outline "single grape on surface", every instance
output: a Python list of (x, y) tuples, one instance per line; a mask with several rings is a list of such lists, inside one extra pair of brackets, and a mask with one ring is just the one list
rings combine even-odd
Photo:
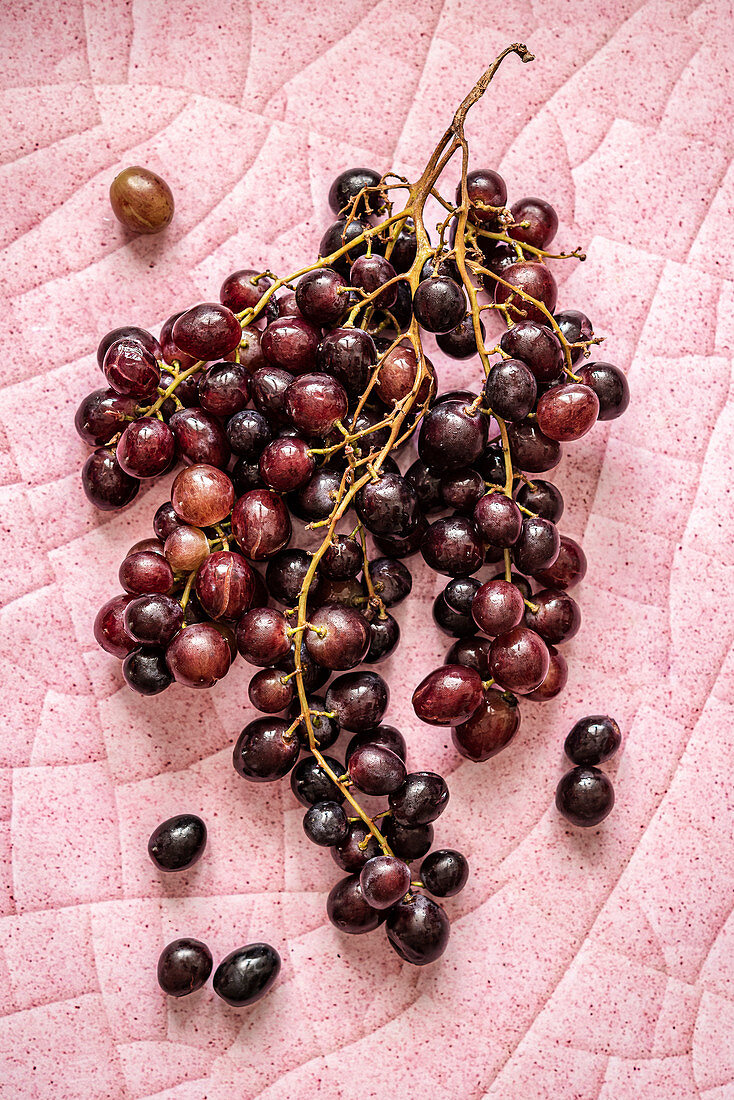
[(159, 233), (169, 225), (173, 217), (174, 209), (174, 199), (169, 185), (158, 175), (149, 169), (139, 166), (131, 166), (120, 172), (114, 179), (110, 187), (110, 202), (116, 218), (128, 229), (133, 232), (146, 235)]

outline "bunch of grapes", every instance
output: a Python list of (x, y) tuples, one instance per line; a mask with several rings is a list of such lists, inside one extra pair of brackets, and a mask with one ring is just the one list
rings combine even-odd
[[(412, 576), (403, 560), (419, 552), (431, 568), (451, 579), (433, 607), (437, 626), (456, 639), (446, 661), (415, 689), (414, 710), (427, 723), (452, 726), (455, 745), (470, 760), (485, 760), (507, 744), (519, 725), (517, 695), (549, 700), (566, 682), (566, 664), (556, 647), (579, 630), (579, 608), (568, 593), (587, 568), (581, 547), (556, 531), (564, 501), (552, 483), (536, 477), (559, 463), (562, 445), (623, 411), (629, 397), (623, 373), (608, 363), (581, 365), (597, 338), (583, 313), (556, 310), (556, 283), (546, 262), (558, 219), (547, 201), (525, 198), (508, 209), (505, 182), (490, 168), (468, 172), (464, 118), (507, 53), (531, 60), (524, 46), (508, 48), (466, 98), (417, 183), (361, 168), (341, 173), (328, 193), (336, 220), (324, 233), (317, 262), (284, 279), (271, 272), (235, 271), (222, 285), (219, 303), (201, 303), (167, 320), (158, 339), (138, 328), (117, 329), (103, 338), (97, 355), (108, 385), (83, 400), (75, 421), (81, 437), (97, 448), (85, 463), (82, 484), (98, 508), (124, 508), (145, 480), (184, 462), (153, 522), (153, 537), (135, 545), (120, 564), (121, 593), (99, 610), (94, 631), (100, 646), (119, 658), (129, 687), (152, 696), (175, 682), (203, 689), (221, 680), (238, 654), (255, 667), (248, 696), (261, 715), (246, 725), (234, 746), (234, 769), (252, 783), (290, 779), (294, 795), (305, 808), (303, 830), (346, 874), (328, 895), (327, 915), (342, 932), (365, 933), (384, 923), (390, 943), (402, 958), (421, 966), (442, 955), (449, 937), (449, 919), (437, 900), (460, 892), (469, 876), (466, 858), (451, 849), (432, 850), (434, 822), (449, 801), (446, 782), (432, 771), (408, 772), (403, 734), (385, 723), (389, 686), (372, 667), (394, 652), (401, 633), (392, 609), (411, 592)], [(450, 358), (477, 357), (483, 375), (475, 390), (438, 393), (437, 373), (423, 350), (426, 331)], [(452, 203), (435, 188), (450, 155), (462, 151), (462, 179)], [(507, 323), (497, 347), (487, 349), (482, 314), (493, 310)], [(440, 201), (446, 214), (432, 243), (423, 220), (428, 197)], [(351, 736), (342, 760), (328, 754), (343, 730)], [(418, 459), (395, 462), (416, 432)], [(395, 211), (394, 192), (407, 191), (406, 205)], [(367, 810), (363, 797), (387, 800)]]

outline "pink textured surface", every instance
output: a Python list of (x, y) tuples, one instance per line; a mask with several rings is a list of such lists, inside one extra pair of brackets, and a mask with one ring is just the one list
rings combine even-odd
[[(728, 244), (732, 225), (731, 10), (728, 0), (510, 0), (491, 12), (478, 0), (355, 0), (336, 9), (324, 0), (194, 0), (182, 6), (155, 0), (39, 0), (2, 7), (0, 244), (4, 329), (0, 454), (3, 735), (0, 741), (0, 1097), (219, 1100), (391, 1097), (405, 1091), (453, 1100), (734, 1098), (734, 802), (734, 669), (731, 367), (734, 295)], [(608, 338), (603, 355), (628, 369), (634, 400), (627, 415), (571, 446), (557, 478), (568, 500), (562, 530), (583, 540), (591, 567), (580, 592), (585, 625), (569, 647), (569, 690), (555, 703), (524, 706), (521, 733), (508, 751), (484, 766), (459, 763), (444, 734), (413, 719), (409, 691), (446, 648), (429, 620), (438, 579), (417, 567), (417, 595), (401, 611), (405, 642), (388, 671), (393, 690), (390, 719), (408, 734), (412, 763), (449, 772), (453, 799), (435, 834), (468, 853), (473, 873), (466, 893), (447, 903), (454, 931), (445, 959), (422, 973), (401, 964), (380, 937), (342, 938), (325, 922), (324, 895), (337, 875), (329, 855), (308, 847), (288, 787), (250, 788), (230, 768), (230, 746), (247, 715), (243, 664), (209, 695), (177, 689), (145, 703), (124, 690), (116, 663), (95, 647), (90, 630), (95, 608), (114, 591), (119, 554), (147, 532), (161, 484), (121, 516), (101, 517), (83, 499), (77, 473), (85, 454), (70, 425), (77, 402), (100, 381), (92, 352), (100, 335), (118, 323), (156, 325), (175, 308), (215, 295), (224, 273), (242, 264), (291, 270), (314, 253), (327, 216), (325, 190), (334, 172), (359, 161), (412, 174), (420, 168), (456, 102), (499, 49), (514, 39), (526, 40), (539, 59), (528, 68), (511, 59), (469, 126), (475, 162), (499, 166), (514, 196), (541, 192), (560, 210), (560, 245), (588, 244), (588, 263), (561, 271), (561, 303), (585, 309)], [(239, 1015), (205, 992), (168, 1004), (153, 982), (162, 943), (178, 934), (198, 935), (219, 957), (247, 939), (268, 938), (284, 955), (283, 979), (265, 1002)], [(551, 806), (565, 731), (579, 713), (614, 712), (627, 735), (623, 754), (613, 766), (619, 804), (603, 828), (586, 836), (566, 830)], [(145, 163), (170, 181), (178, 202), (175, 222), (162, 238), (127, 240), (105, 201), (110, 179), (127, 163)], [(211, 827), (208, 855), (189, 876), (162, 884), (147, 860), (144, 842), (157, 821), (182, 808), (201, 813)], [(474, 366), (445, 364), (441, 380), (452, 387), (472, 378)]]

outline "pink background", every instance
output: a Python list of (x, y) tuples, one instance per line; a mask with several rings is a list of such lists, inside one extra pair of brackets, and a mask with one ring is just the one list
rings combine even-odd
[[(3, 5), (0, 79), (3, 344), (0, 455), (3, 730), (0, 739), (0, 1097), (182, 1100), (380, 1098), (411, 1092), (453, 1100), (550, 1097), (731, 1100), (734, 1095), (734, 734), (732, 445), (734, 412), (730, 391), (734, 298), (730, 259), (732, 215), (731, 12), (728, 1), (516, 0), (489, 7), (478, 0), (286, 1), (39, 0)], [(324, 895), (338, 875), (329, 856), (308, 846), (289, 787), (248, 787), (231, 770), (230, 745), (249, 715), (243, 662), (210, 694), (175, 689), (149, 702), (132, 695), (90, 634), (94, 611), (117, 590), (116, 569), (125, 547), (144, 536), (167, 488), (159, 483), (122, 515), (100, 517), (82, 497), (78, 471), (86, 453), (70, 423), (80, 397), (101, 383), (93, 353), (99, 336), (119, 323), (155, 326), (172, 311), (215, 294), (232, 267), (266, 265), (287, 273), (313, 255), (328, 217), (324, 193), (333, 174), (357, 161), (417, 173), (461, 96), (500, 48), (524, 39), (539, 58), (529, 67), (512, 58), (468, 125), (475, 163), (499, 167), (514, 197), (540, 192), (560, 211), (560, 246), (588, 245), (588, 263), (557, 268), (563, 305), (585, 309), (608, 339), (601, 354), (628, 370), (634, 400), (627, 415), (570, 447), (557, 477), (568, 503), (561, 530), (583, 540), (591, 567), (580, 591), (584, 628), (568, 646), (569, 690), (554, 703), (524, 706), (521, 733), (508, 751), (482, 767), (458, 761), (444, 731), (424, 727), (411, 715), (410, 691), (447, 648), (429, 618), (439, 579), (416, 566), (416, 596), (400, 609), (405, 642), (387, 670), (394, 694), (388, 718), (407, 733), (412, 765), (450, 772), (451, 800), (435, 839), (466, 851), (474, 873), (464, 894), (447, 902), (454, 933), (443, 961), (422, 971), (401, 964), (380, 936), (343, 938), (325, 922)], [(182, 933), (206, 939), (217, 958), (243, 942), (264, 937), (282, 950), (283, 978), (265, 1002), (238, 1014), (204, 991), (181, 1003), (167, 1002), (154, 983), (155, 961), (164, 941)], [(612, 767), (619, 803), (604, 826), (588, 835), (566, 829), (551, 805), (567, 729), (579, 715), (600, 710), (616, 714), (627, 739)], [(113, 174), (128, 163), (145, 163), (170, 181), (178, 203), (174, 224), (161, 238), (127, 240), (105, 199)], [(208, 853), (190, 876), (162, 883), (146, 858), (145, 841), (158, 820), (183, 809), (202, 813), (211, 829)], [(447, 388), (476, 378), (476, 367), (437, 359)]]

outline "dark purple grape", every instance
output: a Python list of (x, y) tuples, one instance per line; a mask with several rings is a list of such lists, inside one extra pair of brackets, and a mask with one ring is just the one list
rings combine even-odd
[(420, 282), (413, 295), (413, 312), (421, 327), (432, 333), (441, 334), (452, 332), (463, 320), (466, 313), (466, 297), (462, 286), (449, 277), (439, 275), (431, 277)]
[(524, 626), (518, 626), (509, 632), (495, 639), (491, 646), (489, 662), (490, 671), (498, 686), (517, 694), (527, 694), (540, 686), (548, 672), (550, 660), (546, 644), (538, 634)]
[(106, 379), (113, 390), (121, 394), (151, 399), (155, 397), (160, 378), (160, 368), (154, 355), (138, 341), (127, 339), (119, 339), (110, 345), (104, 357), (103, 368)]
[(495, 302), (506, 306), (510, 312), (510, 316), (543, 323), (547, 320), (546, 315), (538, 305), (521, 297), (516, 291), (517, 289), (544, 306), (552, 314), (557, 301), (557, 284), (547, 265), (537, 262), (519, 261), (504, 268), (501, 278), (505, 281), (496, 283), (494, 294)]
[(409, 533), (417, 517), (418, 505), (417, 495), (411, 485), (399, 474), (382, 473), (377, 481), (369, 481), (355, 496), (355, 505), (358, 516), (370, 532), (376, 535), (404, 537)]
[(319, 564), (319, 570), (323, 577), (338, 580), (344, 580), (356, 577), (362, 568), (362, 553), (360, 545), (354, 537), (342, 535), (334, 535), (321, 558)]
[(432, 611), (434, 620), (439, 629), (450, 636), (458, 638), (471, 636), (477, 632), (477, 626), (471, 615), (455, 610), (448, 602), (444, 591), (439, 594), (434, 601)]
[(159, 986), (167, 995), (179, 998), (190, 994), (203, 987), (211, 974), (213, 963), (211, 952), (204, 943), (192, 938), (179, 938), (166, 945), (158, 959), (157, 970), (157, 978)]
[(434, 835), (434, 829), (431, 823), (412, 827), (404, 826), (390, 815), (382, 820), (383, 834), (395, 855), (407, 862), (423, 858), (433, 845)]
[(238, 1008), (252, 1005), (266, 995), (278, 978), (281, 968), (280, 954), (271, 945), (264, 943), (253, 943), (232, 952), (224, 958), (215, 971), (213, 979), (213, 988), (215, 993), (230, 1006)]
[(260, 561), (272, 557), (289, 542), (291, 535), (291, 523), (287, 508), (281, 497), (267, 489), (256, 489), (248, 492), (238, 499), (233, 508), (231, 518), (232, 532), (245, 556), (251, 560)]
[(124, 614), (128, 605), (134, 597), (125, 594), (119, 595), (108, 601), (101, 607), (95, 618), (93, 630), (95, 639), (102, 649), (116, 657), (122, 659), (139, 644), (129, 635), (124, 622)]
[[(318, 347), (317, 354), (317, 363), (319, 370), (331, 375), (339, 381), (350, 395), (355, 397), (361, 394), (366, 387), (372, 369), (377, 360), (377, 350), (372, 337), (361, 329), (353, 328), (336, 328), (325, 335)], [(370, 445), (376, 447), (377, 443), (373, 441)]]
[(262, 415), (267, 417), (271, 423), (282, 424), (288, 420), (285, 410), (285, 395), (289, 385), (293, 381), (294, 375), (288, 371), (277, 367), (267, 366), (255, 371), (252, 376), (252, 394), (254, 403), (257, 409)]
[(289, 499), (291, 510), (297, 517), (305, 522), (316, 522), (328, 518), (334, 508), (338, 491), (342, 482), (343, 473), (339, 468), (322, 467), (317, 469), (307, 484), (293, 494)]
[(477, 505), (486, 491), (485, 483), (480, 473), (471, 467), (464, 467), (457, 470), (447, 472), (442, 479), (441, 491), (444, 505), (463, 515), (472, 515)]
[(178, 601), (162, 594), (151, 594), (137, 597), (128, 604), (125, 610), (124, 620), (127, 633), (133, 638), (137, 644), (166, 646), (172, 639), (181, 627), (183, 622), (183, 611)]
[(507, 432), (512, 462), (515, 467), (530, 473), (540, 473), (545, 472), (557, 466), (561, 459), (562, 449), (559, 442), (548, 438), (540, 429), (536, 420), (524, 420), (516, 423), (508, 423)]
[(310, 436), (325, 437), (331, 432), (337, 421), (341, 421), (346, 415), (348, 408), (348, 400), (346, 392), (340, 382), (325, 373), (307, 373), (295, 378), (286, 391), (285, 400), (285, 410), (289, 418), (298, 431)]
[(534, 408), (537, 392), (537, 382), (529, 368), (520, 359), (508, 358), (493, 365), (486, 379), (483, 392), (485, 402), (497, 417), (512, 422), (523, 420)]
[(481, 540), (472, 521), (466, 517), (456, 516), (438, 520), (431, 525), (421, 548), (422, 555), (427, 564), (437, 572), (455, 577), (472, 575), (480, 568), (484, 561), (484, 553)]
[(201, 407), (179, 409), (170, 419), (169, 425), (175, 437), (178, 448), (184, 461), (191, 464), (205, 464), (221, 468), (226, 467), (230, 457), (230, 450), (224, 430), (219, 420)]
[(224, 281), (220, 290), (220, 302), (228, 309), (234, 313), (240, 313), (249, 308), (254, 308), (272, 284), (270, 279), (260, 277), (260, 273), (253, 269), (238, 269), (230, 274)]
[(560, 549), (560, 537), (556, 526), (550, 521), (540, 517), (524, 516), (522, 524), (521, 533), (512, 548), (512, 558), (518, 570), (527, 575), (532, 576), (551, 567), (559, 555)]
[(224, 361), (211, 365), (199, 382), (198, 389), (200, 405), (207, 411), (223, 418), (229, 417), (242, 410), (249, 401), (251, 393), (250, 373), (239, 363)]
[(370, 743), (356, 747), (352, 752), (347, 766), (351, 780), (357, 789), (368, 795), (386, 795), (397, 789), (405, 781), (406, 773), (405, 765), (401, 757), (382, 745)]
[(385, 607), (390, 608), (402, 602), (410, 593), (412, 589), (412, 576), (409, 570), (402, 562), (386, 557), (381, 557), (369, 562), (369, 568), (370, 576), (377, 595), (382, 599)]
[(332, 856), (338, 867), (356, 876), (368, 860), (379, 854), (381, 849), (375, 837), (361, 820), (349, 822), (347, 838), (343, 841), (332, 847)]
[(96, 447), (106, 444), (126, 426), (137, 415), (138, 403), (136, 398), (118, 393), (111, 389), (98, 389), (86, 396), (78, 407), (74, 421), (76, 430), (81, 439), (88, 444)]
[(449, 801), (449, 791), (444, 779), (434, 772), (417, 772), (408, 774), (405, 781), (399, 789), (390, 794), (388, 801), (393, 817), (403, 825), (411, 827), (430, 823), (437, 819), (444, 811)]
[(339, 931), (350, 934), (363, 934), (377, 929), (381, 919), (380, 912), (369, 905), (363, 897), (359, 875), (353, 874), (340, 880), (331, 890), (327, 899), (327, 914), (330, 921)]
[[(505, 269), (516, 262), (518, 258), (516, 246), (503, 241), (498, 241), (487, 238), (480, 238), (479, 245), (484, 267), (495, 274), (502, 276)], [(480, 277), (483, 288), (492, 297), (497, 281), (489, 275), (483, 273)]]
[[(303, 318), (314, 325), (332, 326), (338, 321), (349, 305), (349, 294), (346, 280), (336, 271), (329, 267), (308, 272), (300, 278), (296, 290), (296, 303)], [(282, 327), (286, 323), (286, 319), (280, 319), (273, 323)], [(293, 369), (286, 361), (278, 364)]]
[(274, 608), (258, 607), (248, 611), (239, 619), (236, 630), (237, 646), (244, 659), (255, 666), (266, 667), (278, 661), (288, 653), (291, 647), (291, 639), (288, 633), (288, 625), (284, 615)]
[(508, 235), (520, 242), (545, 250), (555, 236), (558, 228), (558, 216), (553, 207), (545, 200), (533, 197), (528, 197), (515, 202), (510, 209), (516, 224), (508, 229)]
[[(375, 389), (377, 394), (386, 405), (391, 406), (407, 397), (412, 392), (418, 375), (419, 363), (414, 350), (411, 345), (400, 343), (382, 356)], [(429, 373), (419, 387), (415, 398), (416, 404), (423, 401), (430, 395), (431, 379), (434, 375), (433, 369), (428, 360), (425, 361)]]
[[(300, 653), (302, 674), (305, 691), (310, 692), (318, 690), (329, 680), (330, 672), (314, 660), (305, 646), (301, 645)], [(295, 641), (288, 653), (278, 661), (277, 667), (285, 673), (293, 673), (295, 669)]]
[(439, 471), (454, 470), (471, 464), (480, 457), (486, 446), (488, 433), (488, 421), (485, 415), (478, 412), (467, 412), (469, 406), (462, 400), (442, 401), (431, 409), (424, 419), (420, 430), (418, 446), (420, 458), (431, 469)]
[[(505, 181), (498, 173), (490, 169), (475, 169), (467, 174), (467, 191), (469, 203), (468, 217), (470, 222), (491, 230), (498, 225), (499, 208), (504, 208), (507, 200), (507, 191)], [(462, 202), (461, 185), (457, 185), (456, 197), (457, 206)]]
[[(368, 295), (375, 293), (386, 284), (396, 279), (397, 275), (396, 271), (392, 264), (381, 255), (374, 254), (357, 258), (352, 265), (350, 276), (350, 282), (352, 286), (362, 289)], [(378, 309), (391, 309), (396, 302), (398, 291), (398, 283), (394, 282), (389, 286), (377, 294), (373, 300), (374, 307)]]
[(260, 456), (259, 469), (263, 481), (270, 489), (281, 493), (293, 491), (305, 485), (311, 478), (315, 469), (315, 460), (310, 451), (308, 445), (303, 439), (286, 437), (277, 439), (268, 444)]
[[(587, 316), (579, 311), (573, 310), (565, 310), (555, 314), (555, 320), (565, 339), (569, 345), (589, 341), (593, 336), (593, 328), (591, 322)], [(571, 347), (570, 352), (572, 365), (576, 363), (583, 358), (584, 351), (583, 347)]]
[(564, 752), (575, 765), (597, 765), (611, 758), (619, 749), (621, 742), (621, 732), (615, 720), (606, 715), (592, 715), (579, 719), (573, 726), (564, 743)]
[(504, 489), (506, 479), (505, 458), (501, 443), (489, 443), (481, 456), (474, 464), (481, 474), (487, 485), (495, 485)]
[(175, 344), (172, 334), (173, 327), (178, 319), (183, 315), (183, 310), (168, 318), (161, 328), (159, 341), (164, 361), (170, 365), (177, 364), (179, 370), (186, 370), (197, 362), (197, 357), (187, 354)]
[(420, 515), (405, 536), (374, 536), (375, 547), (393, 560), (407, 557), (417, 553), (424, 543), (428, 530), (428, 524), (424, 516)]
[(351, 732), (357, 732), (375, 727), (379, 724), (387, 708), (389, 700), (389, 689), (382, 677), (371, 671), (346, 673), (336, 678), (330, 685), (326, 694), (326, 710), (336, 712), (337, 720), (341, 727)]
[(346, 169), (334, 179), (329, 190), (328, 198), (329, 206), (334, 214), (341, 214), (344, 210), (348, 213), (361, 214), (379, 209), (379, 197), (374, 194), (363, 195), (355, 205), (354, 201), (364, 188), (374, 188), (380, 185), (381, 176), (371, 168), (357, 168)]
[(420, 719), (430, 724), (450, 726), (464, 721), (478, 706), (482, 696), (482, 678), (474, 669), (461, 665), (443, 665), (428, 674), (415, 689), (412, 699), (414, 710)]
[(563, 367), (563, 350), (557, 336), (545, 322), (545, 317), (538, 320), (523, 320), (513, 325), (504, 332), (500, 340), (500, 347), (506, 354), (525, 363), (539, 383), (552, 382), (557, 378)]
[(421, 459), (417, 459), (410, 467), (404, 477), (412, 486), (416, 493), (421, 510), (426, 514), (442, 510), (444, 504), (441, 490), (442, 482), (440, 474), (432, 472)]
[(599, 404), (598, 420), (603, 421), (614, 420), (623, 414), (628, 407), (630, 399), (629, 386), (625, 375), (620, 369), (612, 364), (601, 362), (594, 362), (584, 366), (579, 371), (582, 382), (594, 392), (597, 397)]
[(468, 879), (469, 869), (466, 858), (456, 850), (448, 849), (440, 849), (431, 853), (424, 859), (420, 869), (420, 878), (425, 888), (435, 896), (443, 897), (454, 896), (464, 888)]
[(601, 823), (612, 810), (614, 803), (614, 789), (607, 775), (595, 767), (579, 767), (574, 768), (563, 776), (557, 786), (555, 799), (556, 807), (563, 817), (573, 825), (581, 827), (593, 827)]
[(472, 606), (472, 614), (479, 628), (486, 634), (493, 637), (505, 634), (519, 625), (523, 618), (525, 606), (522, 594), (515, 585), (504, 580), (490, 580), (479, 588), (474, 598)]
[[(397, 236), (394, 240), (394, 245), (389, 258), (393, 266), (398, 273), (405, 273), (410, 269), (417, 255), (417, 244), (414, 224), (411, 219), (406, 219)], [(391, 234), (394, 227), (389, 227), (386, 233)]]
[(305, 633), (305, 644), (310, 654), (318, 663), (331, 670), (342, 671), (353, 668), (364, 659), (370, 644), (370, 635), (369, 626), (363, 615), (357, 610), (337, 604), (327, 604), (320, 607), (310, 615), (311, 627)]
[[(293, 794), (302, 805), (308, 806), (325, 801), (330, 801), (341, 805), (345, 799), (344, 794), (324, 770), (314, 756), (309, 755), (300, 760), (292, 772), (290, 781)], [(334, 758), (324, 755), (324, 760), (337, 777), (344, 773), (343, 765)]]
[(209, 623), (192, 623), (177, 634), (166, 650), (166, 659), (168, 666), (176, 681), (188, 687), (203, 688), (211, 687), (228, 672), (232, 658), (228, 641), (214, 625)]
[[(322, 257), (327, 257), (338, 251), (355, 240), (369, 228), (368, 222), (355, 218), (348, 222), (347, 218), (340, 218), (327, 228), (320, 242), (318, 254)], [(331, 262), (330, 266), (347, 280), (351, 264), (355, 258), (365, 253), (367, 248), (366, 241), (361, 241), (337, 259)]]
[(391, 655), (398, 645), (400, 638), (400, 629), (399, 625), (393, 616), (385, 612), (372, 620), (369, 625), (370, 640), (368, 650), (363, 662), (370, 664), (378, 663)]
[(148, 854), (157, 868), (165, 872), (174, 872), (190, 868), (202, 857), (207, 841), (207, 829), (202, 819), (194, 814), (185, 813), (174, 816), (164, 821), (155, 828), (148, 841)]
[(250, 460), (257, 459), (273, 437), (273, 432), (264, 416), (256, 410), (244, 409), (237, 413), (229, 419), (226, 428), (226, 433), (229, 444), (233, 453)]
[(406, 757), (406, 742), (402, 734), (394, 727), (387, 725), (381, 725), (374, 728), (368, 729), (354, 735), (348, 743), (345, 758), (348, 766), (353, 751), (366, 745), (374, 745), (388, 749), (404, 761)]
[(161, 345), (149, 331), (135, 326), (122, 326), (107, 333), (101, 340), (97, 349), (97, 361), (101, 370), (106, 354), (110, 347), (119, 340), (133, 341), (141, 345), (156, 359), (160, 359), (162, 355)]
[(564, 688), (568, 679), (568, 667), (565, 658), (554, 646), (548, 645), (550, 661), (548, 672), (539, 687), (526, 695), (526, 698), (536, 701), (546, 701), (556, 697)]
[(173, 570), (162, 555), (151, 550), (142, 550), (128, 554), (121, 564), (118, 573), (121, 586), (127, 592), (137, 595), (157, 593), (169, 594), (174, 584)]
[(134, 649), (125, 656), (122, 666), (123, 675), (127, 685), (141, 695), (150, 696), (158, 694), (167, 688), (172, 683), (172, 677), (167, 665), (166, 657), (162, 649), (147, 646)]
[(292, 681), (284, 681), (284, 675), (281, 669), (273, 668), (263, 668), (253, 675), (248, 686), (248, 696), (254, 708), (267, 714), (277, 714), (286, 710), (293, 702), (295, 695), (295, 689)]
[(516, 734), (520, 724), (520, 712), (517, 700), (510, 692), (486, 691), (478, 707), (464, 722), (459, 724), (452, 729), (452, 741), (458, 752), (464, 757), (475, 762), (483, 762), (494, 756), (505, 748)]
[(122, 469), (114, 453), (104, 448), (99, 448), (88, 457), (82, 469), (82, 485), (87, 499), (98, 509), (108, 511), (125, 507), (135, 498), (140, 487), (140, 480), (131, 476)]
[(409, 868), (405, 862), (392, 856), (381, 854), (367, 861), (359, 874), (363, 898), (374, 908), (380, 910), (388, 909), (402, 899), (410, 888), (411, 877)]
[(233, 762), (235, 769), (242, 777), (255, 782), (267, 782), (282, 778), (293, 768), (299, 756), (300, 748), (298, 739), (295, 735), (287, 736), (288, 724), (284, 719), (268, 717), (255, 719), (242, 730), (234, 747)]
[(563, 514), (564, 506), (563, 496), (554, 484), (536, 477), (531, 483), (523, 483), (516, 496), (517, 503), (528, 510), (556, 524)]
[(471, 668), (478, 672), (484, 681), (490, 678), (488, 662), (491, 643), (489, 639), (479, 636), (459, 638), (451, 647), (446, 654), (445, 663), (449, 665), (456, 664)]
[(389, 942), (398, 955), (406, 961), (418, 966), (427, 965), (439, 958), (444, 952), (448, 943), (450, 928), (448, 918), (440, 905), (420, 893), (402, 901), (391, 909), (386, 920), (386, 929)]
[(502, 493), (492, 492), (483, 496), (474, 509), (473, 518), (476, 529), (486, 542), (495, 547), (504, 548), (512, 546), (520, 535), (523, 516), (514, 500)]
[(266, 572), (266, 584), (272, 596), (289, 607), (297, 605), (301, 588), (311, 563), (312, 556), (309, 552), (299, 549), (289, 549), (280, 551), (269, 560)]
[[(457, 327), (446, 333), (439, 333), (436, 338), (437, 345), (444, 353), (455, 359), (462, 360), (478, 354), (478, 347), (471, 314), (466, 314)], [(485, 328), (480, 319), (480, 330), (483, 342), (485, 335)]]
[(549, 588), (538, 592), (531, 598), (537, 610), (526, 609), (524, 623), (537, 633), (548, 643), (556, 645), (562, 642), (569, 640), (577, 634), (581, 624), (580, 608), (574, 599), (565, 591)]
[(309, 808), (303, 818), (303, 825), (304, 831), (309, 840), (320, 846), (329, 847), (344, 843), (349, 834), (349, 822), (343, 807), (334, 801), (323, 801), (317, 803)]
[(455, 259), (447, 254), (444, 249), (439, 255), (432, 255), (427, 258), (421, 270), (420, 279), (422, 281), (429, 278), (434, 275), (448, 276), (458, 283), (462, 281), (458, 265)]
[(181, 314), (175, 322), (172, 329), (172, 338), (176, 346), (197, 360), (210, 361), (224, 358), (238, 346), (241, 335), (241, 325), (232, 311), (219, 303), (201, 303)]
[(142, 417), (128, 424), (117, 443), (116, 453), (117, 461), (126, 474), (142, 479), (157, 476), (170, 467), (175, 455), (175, 442), (173, 434), (166, 424), (154, 417)]
[[(311, 723), (317, 745), (322, 752), (332, 746), (337, 740), (341, 731), (340, 727), (334, 718), (328, 717), (326, 713), (317, 714), (311, 713)], [(300, 701), (296, 700), (289, 711), (289, 718), (295, 719), (301, 716), (297, 731), (301, 745), (306, 749), (309, 745), (308, 731), (301, 715)], [(307, 702), (310, 711), (327, 711), (324, 699), (318, 696), (307, 696)]]
[(183, 521), (177, 515), (171, 502), (164, 502), (157, 510), (154, 516), (153, 523), (153, 530), (157, 537), (165, 542), (165, 541), (173, 531), (185, 525)]

